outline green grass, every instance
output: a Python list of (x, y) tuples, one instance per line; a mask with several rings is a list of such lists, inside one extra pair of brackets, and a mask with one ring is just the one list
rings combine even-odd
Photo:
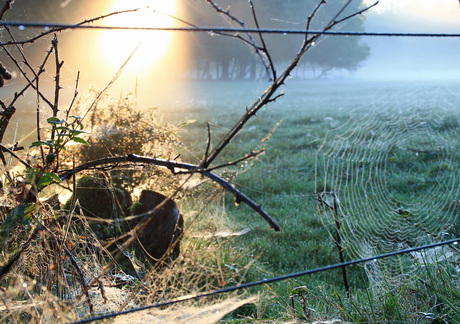
[[(354, 129), (350, 124), (350, 116), (358, 125), (368, 123), (371, 118), (367, 117), (376, 102), (386, 109), (406, 109), (416, 98), (415, 93), (424, 92), (432, 86), (428, 84), (396, 86), (382, 83), (312, 82), (287, 84), (286, 95), (257, 115), (224, 151), (219, 161), (230, 161), (256, 148), (267, 147), (267, 152), (256, 160), (239, 168), (239, 174), (233, 182), (238, 188), (261, 205), (281, 225), (282, 231), (276, 234), (254, 211), (243, 205), (235, 208), (232, 196), (228, 195), (225, 208), (229, 225), (237, 229), (249, 226), (253, 229), (247, 234), (232, 240), (233, 245), (257, 256), (256, 266), (248, 271), (244, 280), (248, 281), (310, 269), (339, 262), (336, 247), (329, 232), (333, 227), (323, 224), (315, 200), (315, 183), (321, 189), (324, 185), (322, 168), (318, 168), (318, 149), (331, 144), (331, 134), (346, 134)], [(427, 280), (428, 267), (420, 270), (424, 279), (403, 281), (399, 288), (390, 283), (378, 294), (373, 290), (362, 267), (350, 267), (348, 272), (353, 298), (346, 298), (340, 271), (333, 271), (302, 278), (292, 282), (282, 282), (250, 291), (260, 291), (271, 297), (266, 300), (263, 314), (250, 307), (235, 312), (226, 320), (237, 319), (243, 314), (246, 318), (303, 318), (307, 320), (338, 316), (347, 320), (372, 322), (378, 320), (412, 322), (416, 317), (411, 312), (429, 312), (433, 296), (425, 285), (425, 295), (413, 293), (420, 281)], [(391, 200), (410, 205), (416, 198), (428, 194), (439, 182), (456, 180), (458, 165), (455, 149), (440, 147), (436, 136), (449, 136), (458, 131), (458, 115), (453, 114), (454, 120), (445, 117), (433, 127), (433, 138), (428, 138), (423, 130), (417, 133), (417, 125), (410, 126), (415, 130), (404, 147), (394, 146), (380, 164), (386, 164), (382, 189), (390, 193)], [(185, 152), (183, 156), (201, 158), (206, 144), (206, 120), (212, 121), (213, 144), (233, 125), (251, 102), (248, 86), (229, 83), (216, 83), (208, 93), (205, 86), (195, 95), (206, 97), (206, 105), (188, 107), (179, 113), (167, 112), (167, 120), (181, 120), (186, 110), (188, 118), (200, 121), (186, 125), (183, 137), (192, 154)], [(289, 297), (294, 286), (305, 286), (309, 296), (322, 296), (322, 300), (312, 298), (305, 309), (316, 308), (309, 316), (300, 304), (294, 312), (289, 307)], [(455, 271), (448, 275), (443, 272), (443, 279), (450, 287), (440, 288), (440, 294), (451, 294), (457, 285), (453, 278), (458, 275)], [(454, 319), (456, 312), (446, 302), (443, 309), (432, 317)], [(281, 123), (268, 142), (259, 143), (281, 119)], [(454, 198), (458, 187), (450, 182), (451, 189), (445, 195)], [(416, 153), (410, 150), (416, 147), (428, 148), (433, 151)], [(453, 147), (457, 146), (458, 138), (448, 141)], [(431, 123), (429, 114), (418, 116)], [(370, 132), (362, 140), (370, 140), (374, 138)], [(439, 285), (441, 279), (433, 279), (432, 285)], [(429, 96), (425, 105), (434, 105)], [(346, 253), (347, 260), (357, 257)], [(442, 264), (451, 271), (452, 264)], [(436, 113), (437, 106), (433, 106), (432, 113)], [(449, 102), (452, 107), (460, 102)], [(454, 304), (460, 301), (456, 296)], [(435, 266), (433, 271), (441, 270)]]
[[(413, 246), (442, 237), (452, 238), (459, 223), (459, 174), (458, 98), (456, 85), (448, 85), (454, 92), (434, 92), (431, 84), (401, 84), (350, 82), (345, 81), (323, 82), (288, 82), (284, 96), (261, 111), (225, 149), (214, 164), (234, 160), (256, 149), (266, 148), (267, 152), (256, 159), (218, 171), (224, 177), (237, 176), (231, 181), (237, 188), (263, 207), (283, 229), (275, 233), (258, 214), (243, 204), (235, 206), (234, 197), (208, 182), (180, 194), (177, 201), (189, 229), (182, 242), (182, 254), (169, 269), (152, 272), (142, 302), (151, 303), (201, 291), (206, 291), (338, 263), (339, 258), (333, 238), (335, 228), (333, 213), (327, 208), (319, 212), (315, 195), (323, 190), (336, 192), (340, 198), (343, 235), (362, 230), (359, 225), (374, 225), (359, 233), (366, 236), (375, 254), (392, 242), (392, 248)], [(345, 292), (340, 269), (248, 289), (247, 293), (262, 296), (257, 304), (244, 306), (228, 315), (222, 322), (305, 321), (340, 318), (346, 321), (361, 322), (459, 322), (459, 274), (455, 267), (459, 260), (459, 252), (454, 249), (452, 259), (435, 264), (415, 262), (409, 255), (401, 259), (400, 269), (393, 269), (397, 263), (379, 265), (374, 268), (382, 272), (371, 281), (363, 266), (348, 267), (347, 273), (351, 289), (350, 298)], [(181, 161), (198, 163), (206, 150), (209, 122), (213, 146), (227, 132), (264, 89), (264, 84), (217, 82), (192, 84), (185, 93), (178, 91), (177, 104), (160, 108), (165, 115), (165, 120), (177, 124), (186, 123), (179, 135), (185, 144), (179, 151)], [(346, 236), (345, 260), (359, 258), (359, 236)], [(201, 234), (245, 229), (249, 227), (251, 231), (240, 236), (200, 238)], [(173, 190), (174, 185), (164, 185), (144, 169), (138, 177), (141, 181), (146, 178), (160, 190)], [(276, 125), (276, 130), (268, 141), (262, 141)], [(404, 117), (408, 125), (398, 122)], [(149, 294), (159, 290), (159, 295)]]

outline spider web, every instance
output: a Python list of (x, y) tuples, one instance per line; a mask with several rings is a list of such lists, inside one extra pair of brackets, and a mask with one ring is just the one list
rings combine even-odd
[[(382, 88), (373, 95), (369, 106), (353, 111), (348, 122), (337, 129), (329, 131), (322, 147), (317, 151), (316, 186), (322, 223), (330, 229), (336, 228), (336, 220), (341, 224), (339, 239), (333, 230), (331, 235), (345, 250), (351, 258), (364, 258), (442, 240), (458, 233), (456, 222), (459, 212), (458, 202), (459, 196), (459, 89), (440, 87), (434, 88), (426, 83), (412, 86), (390, 86)], [(383, 273), (393, 279), (414, 270), (413, 256), (387, 258), (366, 265), (365, 269), (372, 282), (381, 281)]]

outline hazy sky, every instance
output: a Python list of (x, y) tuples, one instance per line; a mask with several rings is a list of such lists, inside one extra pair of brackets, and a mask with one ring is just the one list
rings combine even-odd
[[(371, 46), (371, 55), (356, 75), (362, 77), (371, 76), (375, 78), (422, 78), (426, 79), (443, 78), (460, 78), (460, 66), (458, 66), (458, 54), (460, 50), (460, 38), (399, 38), (367, 37), (362, 39)], [(365, 23), (366, 31), (373, 32), (399, 32), (422, 33), (460, 33), (460, 5), (458, 0), (382, 0), (367, 16)]]

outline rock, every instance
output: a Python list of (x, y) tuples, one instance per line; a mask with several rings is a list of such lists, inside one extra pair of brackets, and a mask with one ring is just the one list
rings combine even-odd
[[(76, 198), (84, 215), (91, 218), (89, 222), (92, 229), (98, 238), (104, 242), (112, 239), (120, 235), (124, 231), (123, 224), (109, 223), (103, 221), (105, 219), (120, 219), (128, 214), (128, 209), (132, 202), (130, 194), (124, 189), (114, 187), (106, 181), (103, 177), (98, 177), (85, 175), (77, 181), (77, 189)], [(69, 209), (72, 198), (65, 204), (64, 209)], [(81, 213), (77, 207), (76, 213)], [(97, 221), (98, 217), (101, 221)]]
[[(102, 178), (90, 176), (83, 176), (77, 183), (77, 190), (76, 197), (83, 213), (87, 218), (92, 229), (98, 238), (104, 243), (110, 242), (115, 238), (127, 233), (142, 221), (144, 217), (136, 217), (128, 221), (122, 221), (127, 215), (152, 214), (145, 216), (152, 218), (145, 229), (139, 234), (137, 248), (148, 256), (157, 260), (162, 258), (171, 245), (175, 244), (169, 257), (173, 259), (178, 258), (180, 251), (179, 243), (183, 229), (183, 218), (175, 202), (163, 195), (154, 191), (142, 190), (139, 202), (133, 204), (129, 194), (125, 189), (113, 187)], [(113, 243), (109, 249), (110, 253), (117, 253), (119, 248)], [(107, 219), (117, 219), (121, 221), (112, 223), (103, 221)], [(64, 208), (69, 209), (71, 200), (69, 200)], [(154, 209), (160, 205), (165, 200), (164, 204), (159, 210)]]
[[(161, 259), (170, 246), (175, 244), (170, 257), (174, 259), (178, 257), (180, 252), (180, 241), (183, 230), (183, 218), (179, 211), (178, 207), (175, 202), (163, 195), (154, 191), (146, 190), (142, 190), (139, 203), (133, 210), (135, 215), (149, 213), (148, 217), (152, 217), (152, 219), (144, 230), (139, 236), (139, 242), (142, 246), (143, 250), (155, 259)], [(134, 219), (129, 222), (132, 229), (145, 218), (140, 217)], [(157, 209), (162, 203), (164, 204)]]

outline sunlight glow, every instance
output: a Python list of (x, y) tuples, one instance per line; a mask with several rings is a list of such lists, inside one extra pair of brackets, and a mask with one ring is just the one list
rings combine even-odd
[[(100, 43), (100, 53), (104, 58), (104, 62), (111, 66), (120, 67), (125, 61), (136, 47), (140, 45), (136, 52), (127, 66), (127, 72), (140, 73), (145, 72), (161, 60), (166, 54), (170, 46), (172, 39), (172, 33), (158, 31), (108, 30), (102, 33)], [(171, 27), (175, 21), (167, 15), (174, 15), (176, 8), (176, 1), (172, 0), (114, 0), (110, 12), (139, 8), (138, 11), (111, 16), (104, 20), (104, 24), (111, 26), (144, 27)]]

